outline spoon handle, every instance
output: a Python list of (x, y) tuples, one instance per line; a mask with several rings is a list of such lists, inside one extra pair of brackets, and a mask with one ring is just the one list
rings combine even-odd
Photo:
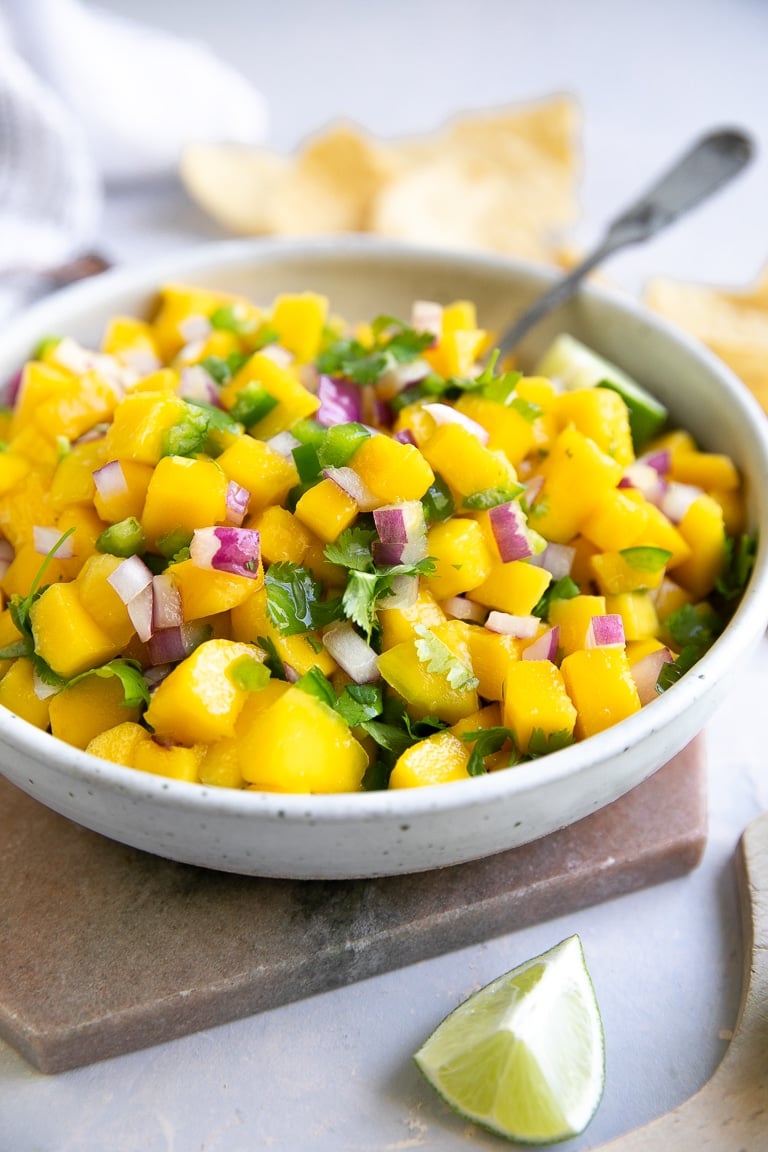
[(737, 175), (753, 157), (754, 145), (745, 133), (735, 130), (721, 130), (706, 135), (691, 148), (638, 199), (610, 224), (603, 238), (587, 257), (534, 302), (504, 333), (498, 344), (502, 359), (540, 319), (572, 295), (586, 274), (610, 255), (627, 246), (645, 241), (670, 224), (680, 216), (703, 201)]

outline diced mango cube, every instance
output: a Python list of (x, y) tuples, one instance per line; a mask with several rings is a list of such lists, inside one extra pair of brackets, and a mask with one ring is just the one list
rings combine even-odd
[(105, 663), (119, 654), (119, 645), (94, 621), (81, 602), (76, 583), (54, 583), (46, 588), (31, 607), (31, 623), (36, 652), (59, 675), (67, 679)]
[(90, 675), (52, 696), (49, 703), (50, 728), (54, 736), (76, 747), (83, 749), (99, 734), (124, 722), (137, 722), (139, 718), (139, 708), (125, 705), (123, 688), (117, 677), (104, 677)]
[(314, 536), (293, 514), (283, 507), (272, 505), (255, 514), (248, 522), (248, 526), (259, 531), (262, 559), (266, 564), (288, 562), (301, 565)]
[(138, 742), (134, 750), (132, 766), (138, 770), (178, 780), (194, 783), (199, 782), (199, 769), (205, 755), (206, 745), (197, 745), (190, 747), (161, 744), (151, 739), (146, 741)]
[(432, 627), (446, 622), (446, 616), (432, 593), (422, 582), (419, 589), (416, 601), (411, 607), (387, 608), (386, 599), (382, 600), (379, 606), (382, 610), (379, 617), (382, 632), (381, 645), (383, 651), (405, 641), (414, 639), (417, 635), (416, 626)]
[(505, 678), (502, 710), (505, 726), (513, 730), (518, 751), (525, 754), (530, 751), (540, 753), (550, 747), (567, 743), (572, 735), (576, 721), (576, 710), (567, 692), (562, 673), (550, 660), (522, 660), (509, 664)]
[(0, 704), (36, 727), (45, 730), (49, 723), (49, 699), (39, 699), (35, 691), (34, 667), (31, 660), (25, 657), (18, 657), (13, 663), (0, 681)]
[(453, 687), (444, 673), (429, 671), (429, 660), (421, 660), (419, 652), (419, 640), (409, 640), (396, 645), (381, 654), (377, 662), (382, 677), (406, 702), (409, 715), (418, 719), (430, 715), (454, 723), (478, 709), (476, 682), (472, 669), (471, 658), (465, 632), (458, 623), (450, 621), (429, 629), (465, 667), (467, 675), (467, 683), (475, 686)]
[(198, 567), (189, 559), (172, 565), (168, 569), (181, 596), (184, 622), (197, 620), (227, 611), (245, 602), (263, 583), (263, 572), (261, 568), (252, 577), (221, 571), (209, 570)]
[(485, 580), (480, 584), (468, 592), (468, 598), (489, 608), (515, 615), (527, 615), (531, 613), (551, 582), (551, 574), (545, 569), (524, 561), (499, 562), (494, 562)]
[(529, 511), (528, 524), (551, 541), (566, 544), (579, 532), (582, 525), (604, 495), (616, 486), (622, 474), (622, 465), (599, 448), (594, 441), (586, 437), (573, 426), (568, 426), (557, 437), (541, 470), (545, 477), (544, 486)]
[(624, 466), (635, 460), (627, 407), (621, 396), (610, 388), (589, 387), (562, 392), (558, 397), (556, 411), (562, 426), (572, 425), (589, 438), (605, 453)]
[(264, 653), (254, 645), (216, 639), (203, 642), (158, 685), (145, 716), (146, 722), (158, 736), (186, 745), (206, 744), (234, 735), (236, 721), (247, 695), (247, 689), (238, 685), (232, 674), (233, 665), (242, 659), (263, 663)]
[(689, 591), (695, 599), (700, 599), (709, 594), (723, 571), (726, 559), (725, 544), (726, 538), (723, 512), (722, 508), (711, 496), (703, 495), (692, 502), (678, 526), (680, 534), (691, 549), (691, 556), (675, 568), (675, 579)]
[(590, 622), (593, 615), (604, 615), (606, 611), (606, 598), (601, 595), (581, 594), (571, 598), (558, 598), (551, 601), (548, 616), (550, 625), (559, 625), (559, 645), (565, 654), (584, 648)]
[(328, 298), (310, 291), (298, 294), (283, 294), (276, 298), (273, 307), (270, 324), (278, 333), (280, 343), (295, 355), (300, 364), (313, 360), (318, 353), (328, 313)]
[(483, 698), (494, 701), (502, 701), (504, 681), (509, 664), (522, 658), (523, 642), (519, 639), (510, 635), (492, 632), (484, 628), (471, 628), (468, 633), (468, 640), (473, 670), (479, 681), (478, 691)]
[(216, 461), (201, 458), (195, 459), (179, 456), (165, 456), (155, 467), (148, 485), (141, 521), (147, 540), (156, 541), (165, 535), (179, 530), (191, 535), (194, 529), (226, 523), (228, 479)]
[(188, 410), (183, 398), (167, 391), (134, 391), (125, 396), (115, 409), (112, 421), (106, 435), (106, 452), (109, 459), (130, 459), (154, 465), (165, 455), (167, 437), (169, 430), (188, 419)]
[(268, 356), (257, 351), (242, 367), (230, 382), (221, 389), (220, 398), (224, 407), (230, 410), (236, 405), (239, 393), (250, 385), (259, 386), (276, 403), (263, 417), (255, 422), (249, 429), (259, 439), (266, 440), (278, 433), (288, 429), (301, 418), (309, 416), (319, 408), (320, 402), (317, 396), (306, 389), (291, 371), (280, 366)]
[(421, 499), (434, 480), (434, 474), (421, 452), (411, 444), (402, 444), (386, 435), (373, 435), (362, 442), (352, 458), (351, 466), (358, 475), (367, 489), (384, 503)]
[(517, 475), (514, 468), (503, 452), (493, 451), (481, 444), (477, 437), (459, 424), (449, 423), (439, 426), (422, 448), (423, 455), (433, 469), (449, 480), (451, 488), (463, 496), (494, 488), (508, 488), (514, 490), (517, 485)]
[(249, 509), (251, 513), (271, 505), (282, 504), (291, 488), (298, 483), (298, 473), (292, 461), (287, 460), (267, 444), (249, 435), (238, 436), (217, 458), (217, 463), (229, 480), (233, 481), (245, 488), (250, 494)]
[(358, 515), (358, 506), (354, 499), (331, 479), (324, 479), (307, 490), (296, 503), (295, 514), (298, 520), (328, 544), (335, 541), (342, 532), (351, 525)]
[(641, 704), (625, 650), (621, 648), (596, 647), (592, 649), (573, 652), (562, 660), (561, 670), (568, 693), (575, 705), (577, 713), (575, 731), (578, 739), (582, 739), (600, 732), (639, 711)]
[(444, 730), (417, 742), (400, 755), (390, 775), (389, 789), (411, 788), (434, 784), (441, 784), (457, 780), (468, 779), (467, 766), (471, 751), (471, 745), (463, 741), (450, 730)]
[(139, 724), (130, 720), (126, 720), (94, 736), (85, 749), (89, 753), (102, 759), (131, 768), (134, 764), (137, 749), (141, 744), (151, 741), (150, 733)]
[(427, 588), (436, 600), (440, 601), (478, 587), (488, 578), (493, 566), (493, 558), (485, 541), (481, 527), (475, 520), (457, 517), (434, 525), (429, 531), (427, 538), (428, 555), (435, 560), (435, 574), (424, 577)]
[(148, 487), (153, 475), (153, 467), (148, 464), (132, 460), (124, 460), (116, 463), (119, 467), (125, 487), (120, 491), (102, 493), (96, 490), (93, 497), (93, 504), (100, 517), (110, 523), (115, 523), (130, 517), (141, 519)]
[(326, 704), (292, 685), (270, 706), (253, 717), (250, 723), (240, 731), (240, 767), (244, 779), (257, 789), (268, 791), (314, 793), (359, 791), (368, 762), (368, 756), (343, 719)]

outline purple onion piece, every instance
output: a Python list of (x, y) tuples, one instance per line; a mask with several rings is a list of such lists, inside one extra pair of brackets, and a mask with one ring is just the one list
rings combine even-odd
[(227, 488), (226, 497), (227, 519), (229, 525), (240, 527), (247, 511), (250, 495), (249, 491), (234, 481), (230, 481)]
[(521, 657), (525, 660), (548, 660), (554, 663), (557, 659), (560, 629), (559, 625), (555, 625), (533, 641), (529, 646), (524, 649)]
[(586, 648), (607, 647), (623, 647), (625, 643), (625, 635), (622, 617), (618, 614), (592, 615), (587, 632), (586, 643)]
[(489, 511), (489, 516), (491, 527), (502, 562), (525, 559), (533, 555), (534, 549), (530, 541), (525, 514), (519, 503), (510, 500), (510, 502), (492, 507)]
[(320, 400), (320, 407), (315, 414), (315, 420), (328, 427), (342, 423), (362, 421), (362, 400), (360, 387), (352, 382), (320, 374), (318, 381), (317, 395)]
[(255, 579), (260, 576), (260, 536), (257, 530), (232, 527), (196, 528), (190, 546), (190, 557), (193, 563), (199, 567)]

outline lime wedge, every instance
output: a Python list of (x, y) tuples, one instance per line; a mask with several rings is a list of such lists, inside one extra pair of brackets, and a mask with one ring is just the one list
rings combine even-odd
[(595, 1114), (604, 1089), (604, 1037), (598, 1006), (579, 937), (575, 934), (540, 956), (526, 962), (475, 993), (444, 1020), (413, 1058), (424, 1076), (450, 1106), (462, 1116), (510, 1140), (540, 1144), (565, 1140), (581, 1133)]
[(662, 430), (668, 415), (666, 407), (643, 387), (614, 364), (606, 360), (567, 333), (561, 333), (554, 340), (536, 366), (537, 374), (557, 379), (565, 390), (593, 387), (609, 388), (619, 394), (627, 406), (631, 431), (635, 450), (639, 451), (647, 441)]

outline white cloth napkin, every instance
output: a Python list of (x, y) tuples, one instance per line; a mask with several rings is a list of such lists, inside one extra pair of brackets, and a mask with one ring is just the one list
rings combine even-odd
[(0, 313), (19, 295), (19, 280), (10, 270), (48, 267), (75, 257), (96, 241), (105, 184), (156, 178), (175, 172), (182, 148), (191, 141), (261, 143), (267, 126), (264, 98), (247, 80), (216, 57), (204, 44), (176, 37), (74, 0), (0, 0)]

